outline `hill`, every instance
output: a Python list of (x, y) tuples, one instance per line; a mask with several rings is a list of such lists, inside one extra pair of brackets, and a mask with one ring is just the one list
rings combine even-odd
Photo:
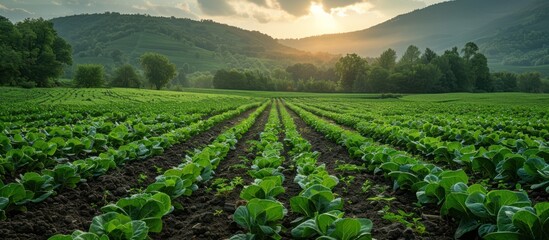
[[(491, 64), (508, 65), (540, 65), (549, 64), (549, 61), (538, 61), (540, 55), (547, 56), (549, 30), (545, 27), (549, 25), (549, 5), (547, 1), (541, 0), (523, 0), (519, 1), (511, 0), (457, 0), (437, 4), (396, 17), (373, 27), (359, 31), (347, 33), (325, 35), (300, 39), (294, 39), (278, 40), (282, 44), (306, 51), (340, 54), (355, 52), (365, 56), (377, 56), (388, 48), (393, 48), (402, 55), (407, 46), (413, 44), (423, 49), (427, 47), (439, 52), (454, 46), (462, 46), (469, 41), (475, 41), (488, 56)], [(514, 61), (517, 59), (527, 59), (523, 61)]]
[(313, 55), (280, 44), (274, 39), (269, 36), (256, 31), (249, 31), (216, 22), (162, 17), (154, 17), (146, 15), (130, 15), (115, 13), (105, 13), (103, 14), (89, 14), (70, 16), (52, 19), (56, 31), (72, 45), (75, 63), (98, 63), (110, 66), (124, 61), (137, 66), (139, 56), (145, 52), (156, 52), (166, 55), (180, 68), (188, 69), (187, 72), (215, 70), (228, 67), (264, 69), (268, 66), (283, 66), (296, 62), (321, 62), (333, 56), (327, 55)]

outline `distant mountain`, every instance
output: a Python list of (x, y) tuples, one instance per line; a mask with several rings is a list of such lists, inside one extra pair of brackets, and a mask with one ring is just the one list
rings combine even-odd
[(335, 54), (358, 53), (364, 56), (377, 56), (388, 48), (392, 48), (402, 55), (407, 46), (413, 44), (423, 49), (427, 47), (439, 52), (454, 46), (462, 47), (467, 41), (475, 41), (488, 56), (492, 64), (533, 65), (540, 65), (549, 64), (549, 58), (543, 61), (538, 60), (542, 56), (548, 56), (549, 40), (549, 0), (456, 0), (437, 4), (399, 16), (373, 27), (360, 31), (338, 34), (332, 34), (299, 39), (278, 40), (282, 44), (302, 50), (316, 52), (325, 52)]
[(55, 28), (60, 36), (64, 38), (73, 46), (74, 58), (75, 63), (98, 63), (105, 64), (109, 68), (121, 62), (127, 62), (138, 66), (139, 56), (145, 52), (156, 52), (166, 55), (180, 68), (185, 68), (191, 71), (207, 71), (233, 67), (242, 68), (254, 68), (263, 69), (267, 66), (283, 66), (296, 62), (321, 62), (334, 56), (326, 55), (313, 55), (280, 44), (274, 39), (269, 36), (256, 31), (249, 31), (211, 21), (196, 21), (192, 20), (141, 15), (128, 15), (116, 13), (107, 13), (103, 14), (89, 14), (64, 17), (52, 19)]

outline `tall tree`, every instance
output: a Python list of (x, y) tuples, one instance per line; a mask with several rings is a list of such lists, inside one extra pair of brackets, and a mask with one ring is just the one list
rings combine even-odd
[(116, 69), (113, 80), (112, 80), (111, 84), (113, 87), (134, 88), (139, 88), (141, 85), (138, 74), (137, 74), (132, 65), (128, 64), (126, 64)]
[(22, 52), (18, 51), (19, 47), (18, 44), (21, 37), (18, 30), (7, 18), (0, 16), (0, 81), (0, 85), (15, 85), (18, 78), (20, 74), (20, 68), (22, 64), (22, 58), (21, 53)]
[(421, 62), (424, 64), (433, 63), (431, 62), (439, 56), (434, 52), (434, 51), (429, 48), (426, 48), (426, 49), (422, 56), (421, 57)]
[(140, 61), (145, 73), (145, 75), (149, 82), (156, 87), (158, 91), (172, 79), (176, 76), (176, 68), (174, 64), (170, 62), (166, 56), (156, 53), (146, 53), (141, 56)]
[(473, 42), (468, 42), (462, 50), (462, 52), (464, 55), (464, 59), (468, 61), (469, 60), (476, 54), (479, 50), (478, 46)]
[(450, 51), (446, 51), (442, 57), (446, 58), (454, 77), (455, 81), (455, 89), (451, 89), (454, 93), (455, 91), (462, 92), (468, 92), (472, 90), (474, 86), (474, 84), (471, 79), (470, 75), (470, 68), (464, 58), (460, 57), (456, 47), (455, 47)]
[(490, 74), (488, 66), (487, 59), (484, 55), (480, 53), (476, 53), (471, 59), (470, 61), (471, 75), (473, 79), (475, 86), (476, 90), (484, 91), (489, 92), (493, 91), (493, 83)]
[(387, 69), (376, 66), (371, 69), (369, 76), (369, 84), (372, 92), (381, 93), (383, 93), (390, 92), (392, 88), (391, 84), (389, 81), (390, 72)]
[(63, 72), (64, 66), (72, 64), (72, 50), (70, 45), (63, 39), (59, 37), (53, 28), (53, 24), (49, 21), (38, 19), (27, 19), (22, 22), (17, 23), (17, 27), (22, 36), (20, 44), (21, 44), (23, 63), (20, 71), (24, 79), (31, 81), (35, 81), (39, 87), (45, 87), (49, 86), (49, 80), (60, 76)]
[(366, 71), (367, 66), (367, 62), (362, 58), (356, 54), (348, 54), (344, 57), (340, 58), (336, 65), (336, 72), (340, 79), (340, 83), (342, 87), (345, 92), (351, 92), (353, 89), (354, 82), (361, 73), (362, 71)]
[(387, 50), (381, 54), (378, 60), (378, 64), (379, 66), (388, 70), (390, 70), (394, 68), (396, 64), (397, 54), (396, 56), (396, 51), (392, 49), (389, 49)]
[(405, 52), (399, 62), (400, 65), (412, 65), (418, 62), (419, 62), (421, 54), (421, 53), (418, 47), (413, 45), (410, 45)]

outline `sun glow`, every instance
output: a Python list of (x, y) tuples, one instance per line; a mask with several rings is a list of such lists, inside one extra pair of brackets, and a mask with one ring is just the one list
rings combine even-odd
[(328, 14), (324, 11), (324, 8), (322, 4), (316, 3), (312, 3), (309, 10), (311, 14), (316, 16)]
[(337, 28), (337, 25), (335, 20), (333, 16), (329, 13), (325, 12), (324, 7), (321, 3), (319, 3), (313, 2), (310, 7), (309, 10), (310, 14), (314, 19), (316, 24), (315, 24), (317, 28), (326, 30), (327, 29), (333, 29)]

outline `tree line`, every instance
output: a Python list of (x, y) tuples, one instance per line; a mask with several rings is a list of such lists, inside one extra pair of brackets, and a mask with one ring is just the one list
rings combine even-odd
[(177, 76), (176, 67), (166, 56), (156, 53), (149, 52), (144, 54), (140, 58), (140, 63), (144, 73), (145, 77), (148, 82), (144, 82), (139, 74), (132, 65), (126, 64), (120, 66), (115, 70), (114, 75), (108, 84), (105, 77), (104, 66), (99, 64), (84, 64), (78, 65), (75, 74), (74, 79), (76, 87), (103, 87), (107, 86), (129, 88), (139, 88), (143, 87), (147, 84), (152, 87), (156, 88), (158, 90), (165, 86), (169, 82)]
[(342, 92), (377, 93), (435, 93), (458, 92), (493, 92), (512, 91), (535, 92), (549, 92), (549, 86), (548, 82), (543, 82), (539, 73), (526, 73), (522, 74), (506, 73), (490, 73), (487, 59), (479, 50), (478, 46), (472, 42), (468, 42), (460, 51), (456, 46), (440, 55), (428, 48), (422, 53), (416, 46), (410, 45), (397, 62), (397, 53), (392, 49), (388, 49), (376, 58), (363, 58), (355, 54), (348, 54), (340, 58), (333, 67), (321, 69), (312, 64), (299, 63), (289, 66), (283, 72), (276, 70), (269, 73), (263, 73), (251, 70), (225, 69), (217, 71), (213, 79), (213, 87), (224, 89), (266, 90), (287, 91)]

